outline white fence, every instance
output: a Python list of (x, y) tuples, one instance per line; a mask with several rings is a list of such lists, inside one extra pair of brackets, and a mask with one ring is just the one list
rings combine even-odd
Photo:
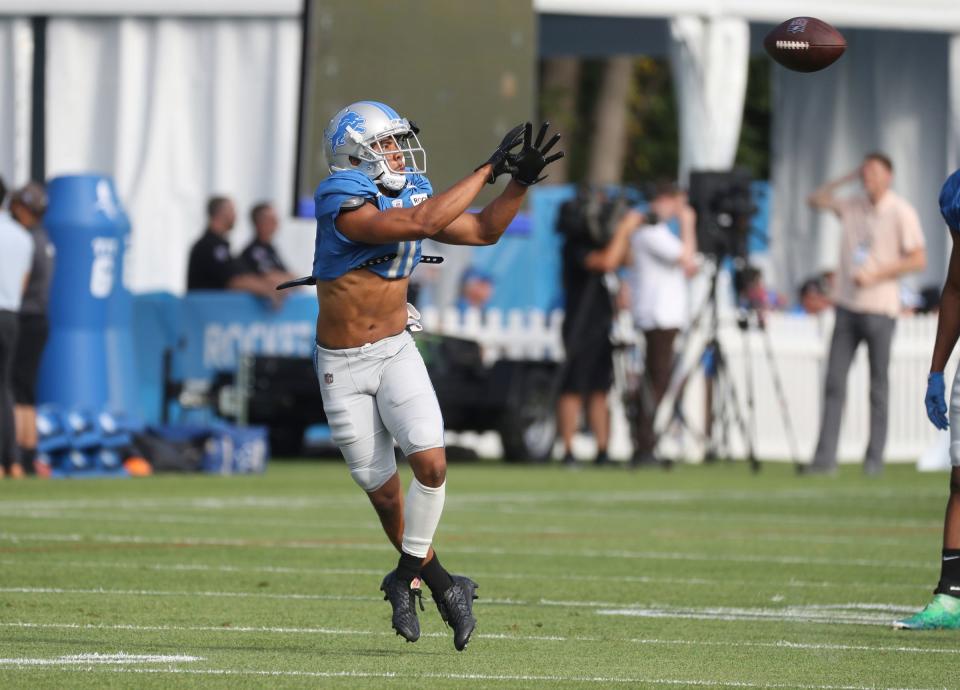
[[(756, 454), (763, 460), (790, 460), (792, 452), (773, 382), (771, 364), (775, 367), (785, 390), (787, 412), (792, 423), (800, 461), (807, 462), (813, 454), (819, 429), (827, 351), (832, 330), (832, 314), (817, 317), (776, 313), (768, 316), (766, 330), (740, 331), (730, 314), (722, 317), (719, 337), (743, 411), (749, 419), (748, 392), (753, 393), (753, 435)], [(938, 437), (926, 418), (923, 406), (925, 384), (936, 328), (936, 316), (902, 317), (897, 324), (890, 369), (889, 430), (885, 457), (890, 461), (915, 461)], [(516, 311), (511, 313), (427, 309), (422, 316), (425, 328), (430, 331), (475, 339), (482, 344), (486, 363), (501, 358), (559, 359), (564, 355), (560, 334), (563, 312)], [(860, 348), (850, 372), (839, 449), (841, 461), (861, 461), (866, 447), (869, 425), (869, 374), (865, 347)], [(693, 366), (706, 339), (702, 329), (685, 348), (687, 365), (692, 373), (683, 401), (683, 409), (693, 428), (703, 429), (705, 398), (702, 370)], [(660, 448), (666, 455), (697, 459), (705, 452), (695, 433), (676, 428), (665, 436)], [(610, 455), (626, 459), (632, 450), (622, 407), (616, 389), (610, 399), (613, 413)], [(463, 435), (455, 441), (475, 446), (482, 453), (499, 453), (497, 440), (489, 435)], [(734, 425), (730, 425), (732, 454), (742, 456), (746, 445)], [(589, 437), (580, 437), (574, 451), (588, 457), (594, 450)], [(748, 362), (753, 386), (747, 386)]]

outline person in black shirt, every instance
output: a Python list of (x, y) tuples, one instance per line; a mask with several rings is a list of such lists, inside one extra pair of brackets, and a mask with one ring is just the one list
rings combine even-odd
[[(16, 436), (22, 467), (29, 472), (33, 470), (37, 441), (36, 416), (36, 386), (40, 363), (48, 335), (47, 311), (54, 266), (54, 247), (41, 223), (47, 204), (46, 192), (42, 183), (31, 181), (12, 194), (9, 213), (30, 235), (34, 245), (33, 260), (28, 283), (24, 293), (19, 313), (19, 335), (14, 355), (12, 382)], [(11, 467), (11, 475), (16, 476), (21, 470), (21, 465)]]
[(214, 196), (207, 202), (207, 230), (191, 249), (188, 267), (187, 290), (235, 290), (244, 291), (269, 299), (276, 305), (282, 300), (283, 293), (274, 289), (280, 281), (254, 273), (232, 257), (227, 237), (234, 226), (236, 218), (235, 206), (231, 199), (221, 196)]
[(243, 265), (248, 271), (262, 275), (274, 274), (273, 278), (281, 282), (294, 278), (289, 272), (272, 243), (279, 225), (277, 213), (273, 206), (268, 202), (262, 202), (257, 204), (251, 209), (250, 216), (254, 231), (254, 238), (241, 253), (240, 260)]
[(564, 464), (573, 466), (572, 443), (581, 410), (585, 405), (587, 419), (597, 444), (596, 464), (601, 465), (608, 463), (607, 450), (611, 420), (606, 398), (612, 385), (613, 353), (610, 335), (614, 314), (613, 300), (603, 275), (619, 268), (625, 260), (631, 234), (637, 228), (634, 224), (618, 222), (622, 211), (614, 200), (610, 200), (589, 189), (582, 189), (576, 198), (562, 206), (558, 228), (564, 236), (562, 281), (566, 301), (562, 333), (566, 357), (563, 367), (557, 410), (558, 430), (564, 445)]

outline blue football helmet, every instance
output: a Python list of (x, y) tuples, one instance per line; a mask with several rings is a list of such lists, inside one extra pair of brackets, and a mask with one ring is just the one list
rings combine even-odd
[[(402, 189), (406, 183), (405, 175), (426, 173), (426, 153), (418, 140), (416, 127), (390, 107), (382, 103), (374, 101), (359, 101), (346, 106), (333, 117), (324, 132), (326, 159), (331, 172), (355, 169), (366, 175), (377, 184), (394, 191)], [(404, 155), (404, 170), (400, 172), (394, 170), (388, 165), (387, 156), (398, 151)]]

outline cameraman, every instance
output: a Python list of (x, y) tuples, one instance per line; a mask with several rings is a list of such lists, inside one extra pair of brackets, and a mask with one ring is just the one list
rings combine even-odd
[(572, 441), (582, 409), (586, 407), (587, 420), (597, 442), (596, 465), (606, 465), (610, 423), (607, 396), (612, 384), (613, 352), (610, 336), (614, 312), (613, 298), (606, 284), (605, 275), (621, 266), (627, 253), (630, 234), (638, 227), (642, 214), (633, 211), (624, 216), (625, 204), (621, 198), (610, 198), (601, 191), (581, 187), (576, 198), (561, 206), (558, 229), (564, 236), (562, 281), (566, 300), (562, 334), (566, 354), (558, 402), (558, 430), (564, 445), (563, 464), (573, 466)]
[[(645, 337), (645, 370), (634, 440), (634, 454), (631, 463), (634, 467), (659, 464), (654, 455), (656, 440), (653, 426), (657, 408), (668, 387), (672, 370), (674, 341), (679, 331), (686, 326), (688, 317), (687, 280), (697, 272), (696, 214), (687, 202), (685, 193), (672, 183), (658, 183), (653, 192), (646, 219), (631, 214), (626, 217), (638, 231), (632, 234), (630, 242), (628, 282), (630, 290), (631, 309), (635, 324)], [(669, 222), (675, 220), (679, 223), (679, 238), (671, 229)]]

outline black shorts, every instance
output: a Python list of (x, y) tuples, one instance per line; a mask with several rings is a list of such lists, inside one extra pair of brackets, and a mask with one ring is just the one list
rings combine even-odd
[(36, 406), (36, 390), (38, 373), (41, 359), (48, 335), (48, 323), (46, 315), (32, 314), (19, 314), (19, 333), (14, 358), (12, 380), (12, 385), (15, 404), (31, 406)]
[(561, 388), (562, 393), (577, 393), (583, 395), (599, 392), (606, 392), (611, 388), (613, 368), (612, 362), (613, 348), (605, 330), (602, 337), (589, 339), (578, 346), (565, 343), (566, 350), (573, 353), (565, 364), (566, 368)]

